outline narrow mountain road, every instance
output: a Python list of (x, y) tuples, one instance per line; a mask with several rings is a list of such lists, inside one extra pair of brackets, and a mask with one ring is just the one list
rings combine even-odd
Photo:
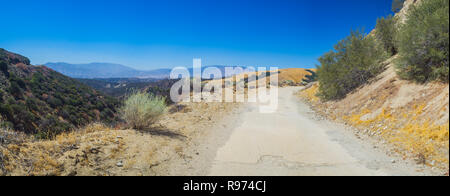
[(314, 113), (306, 104), (299, 102), (294, 93), (301, 89), (297, 87), (279, 88), (279, 106), (277, 112), (269, 114), (263, 114), (259, 112), (257, 104), (248, 104), (246, 109), (240, 115), (241, 123), (235, 126), (223, 146), (216, 148), (215, 158), (211, 161), (207, 175), (216, 176), (227, 176), (231, 175), (246, 176), (279, 175), (297, 176), (314, 175), (355, 175), (359, 176), (372, 175), (420, 175), (414, 165), (393, 160), (382, 152), (375, 150), (373, 146), (364, 141), (357, 139), (355, 135), (344, 127), (328, 121), (314, 119)]

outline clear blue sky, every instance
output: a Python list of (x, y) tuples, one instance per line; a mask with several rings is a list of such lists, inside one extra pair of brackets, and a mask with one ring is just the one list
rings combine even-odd
[(149, 69), (191, 65), (194, 57), (202, 58), (205, 65), (276, 65), (282, 67), (314, 67), (320, 55), (330, 50), (335, 43), (349, 34), (351, 29), (365, 28), (367, 32), (373, 29), (377, 18), (390, 14), (391, 0), (208, 0), (127, 0), (13, 0), (0, 0), (2, 22), (0, 26), (0, 47), (29, 57), (34, 65), (49, 62), (86, 63), (91, 62), (106, 62), (123, 64), (140, 69)]

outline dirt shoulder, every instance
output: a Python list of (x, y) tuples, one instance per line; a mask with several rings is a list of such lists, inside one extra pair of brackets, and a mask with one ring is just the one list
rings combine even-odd
[(193, 159), (197, 152), (186, 150), (198, 144), (201, 139), (208, 136), (216, 125), (239, 108), (238, 104), (231, 103), (227, 104), (219, 103), (186, 103), (171, 107), (171, 112), (165, 115), (160, 122), (149, 129), (141, 131), (131, 130), (117, 130), (98, 124), (91, 125), (79, 131), (60, 135), (53, 140), (41, 141), (35, 141), (30, 138), (25, 137), (19, 141), (5, 141), (0, 147), (2, 162), (0, 170), (0, 175), (58, 175), (105, 176), (142, 175), (146, 176), (180, 174), (171, 170), (172, 162), (187, 161)]
[[(184, 165), (192, 171), (202, 171), (197, 173), (182, 173), (189, 175), (231, 176), (321, 176), (377, 176), (392, 175), (396, 176), (421, 175), (439, 175), (428, 168), (403, 160), (399, 157), (387, 155), (384, 150), (375, 146), (369, 141), (358, 138), (351, 129), (338, 123), (332, 122), (324, 118), (320, 118), (308, 105), (299, 101), (295, 93), (303, 87), (288, 87), (279, 89), (279, 106), (275, 113), (261, 114), (258, 109), (260, 105), (256, 103), (248, 103), (243, 106), (242, 111), (238, 115), (240, 120), (219, 134), (212, 134), (203, 140), (204, 146), (195, 149), (201, 149), (203, 153), (192, 162), (186, 162), (177, 166)], [(213, 162), (211, 159), (214, 154)]]
[(310, 103), (316, 112), (329, 119), (352, 126), (362, 138), (372, 138), (378, 141), (378, 146), (389, 146), (387, 153), (400, 156), (405, 160), (412, 160), (420, 165), (424, 165), (448, 175), (449, 139), (449, 95), (448, 84), (437, 83), (417, 84), (399, 79), (391, 64), (386, 71), (368, 84), (354, 91), (342, 100), (323, 102), (316, 96), (319, 89), (319, 84), (315, 84), (310, 88), (300, 92), (298, 96)]

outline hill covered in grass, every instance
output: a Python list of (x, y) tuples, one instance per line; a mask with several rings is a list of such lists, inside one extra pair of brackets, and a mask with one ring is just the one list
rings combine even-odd
[(113, 122), (115, 118), (116, 108), (118, 103), (116, 99), (103, 95), (90, 87), (74, 79), (70, 78), (44, 66), (32, 66), (28, 58), (0, 49), (0, 118), (1, 126), (31, 134), (37, 134), (42, 137), (49, 137), (87, 124), (96, 121), (107, 122)]

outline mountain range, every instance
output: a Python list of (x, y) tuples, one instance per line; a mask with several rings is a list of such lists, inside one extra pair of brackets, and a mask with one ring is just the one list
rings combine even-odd
[(108, 63), (100, 63), (78, 64), (72, 64), (61, 62), (57, 63), (47, 63), (44, 65), (58, 72), (70, 77), (75, 78), (89, 79), (98, 78), (158, 78), (168, 78), (171, 71), (171, 69), (161, 69), (149, 71), (143, 71), (134, 69), (124, 65)]
[[(169, 78), (172, 69), (160, 69), (148, 71), (137, 70), (133, 68), (124, 65), (108, 63), (100, 63), (78, 64), (72, 64), (61, 62), (57, 63), (47, 63), (43, 65), (65, 75), (73, 78), (84, 79), (95, 79), (118, 78), (146, 78), (161, 79), (165, 79)], [(225, 74), (225, 67), (231, 67), (235, 68), (239, 66), (237, 66), (210, 65), (210, 66), (202, 66), (202, 72), (207, 68), (212, 67), (216, 67), (221, 71), (222, 75), (228, 77), (232, 75), (228, 74)], [(188, 69), (192, 77), (193, 74), (193, 69), (188, 67)]]

